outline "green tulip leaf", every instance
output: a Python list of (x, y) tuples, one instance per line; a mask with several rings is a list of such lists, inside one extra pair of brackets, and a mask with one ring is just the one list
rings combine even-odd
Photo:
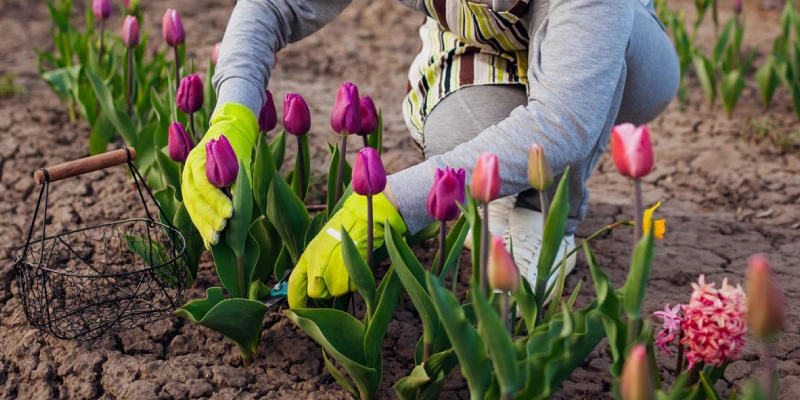
[(211, 116), (216, 107), (217, 99), (212, 80), (215, 73), (215, 65), (213, 60), (209, 60), (204, 86), (204, 110), (208, 116)]
[(179, 201), (183, 201), (180, 188), (181, 186), (181, 180), (180, 165), (171, 159), (161, 150), (157, 147), (155, 147), (154, 151), (159, 168), (164, 177), (164, 182), (175, 189), (175, 198)]
[(170, 117), (171, 111), (169, 105), (164, 102), (159, 95), (155, 87), (151, 87), (149, 99), (157, 119), (159, 123), (158, 128), (154, 137), (156, 146), (160, 148), (168, 146), (169, 128), (172, 121)]
[[(328, 218), (332, 217), (335, 212), (339, 209), (335, 196), (336, 192), (336, 187), (338, 172), (339, 157), (340, 157), (338, 146), (329, 145), (329, 149), (332, 156), (328, 174), (327, 191), (327, 210), (335, 210), (333, 211), (329, 211)], [(346, 189), (350, 189), (349, 186), (352, 176), (352, 169), (349, 163), (345, 161), (344, 169), (343, 184)], [(344, 192), (338, 204), (342, 204), (342, 200), (346, 198)]]
[(173, 263), (167, 263), (170, 259), (163, 245), (159, 242), (154, 241), (142, 238), (137, 236), (125, 235), (126, 243), (128, 250), (138, 255), (148, 267), (152, 268), (157, 267), (152, 271), (161, 277), (168, 286), (174, 287), (176, 283)]
[(225, 232), (225, 238), (228, 245), (238, 257), (244, 255), (246, 241), (249, 235), (249, 229), (252, 219), (252, 215), (253, 197), (249, 179), (245, 172), (245, 167), (243, 161), (239, 159), (239, 172), (233, 190), (233, 215), (228, 222), (228, 226)]
[(327, 215), (322, 212), (316, 215), (312, 220), (305, 234), (304, 242), (306, 247), (314, 238), (316, 238), (324, 226), (327, 221)]
[(248, 293), (247, 299), (261, 301), (259, 300), (268, 296), (272, 288), (268, 286), (260, 281), (256, 280), (251, 283)]
[(609, 343), (609, 352), (612, 358), (612, 364), (611, 369), (612, 375), (616, 377), (620, 376), (624, 362), (625, 352), (627, 344), (627, 335), (626, 324), (621, 321), (620, 316), (623, 307), (615, 291), (607, 274), (600, 268), (596, 258), (588, 246), (584, 245), (586, 257), (595, 288), (597, 309)]
[(275, 165), (276, 171), (280, 171), (284, 161), (286, 146), (286, 139), (285, 130), (283, 130), (275, 136), (269, 146)]
[[(444, 266), (438, 278), (441, 285), (444, 284), (445, 278), (453, 266), (458, 260), (460, 256), (467, 236), (469, 232), (466, 217), (462, 215), (453, 226), (448, 234), (446, 239), (445, 252), (446, 256)], [(437, 253), (431, 265), (436, 266), (438, 265), (440, 254)]]
[[(479, 287), (473, 284), (471, 292), (474, 300), (474, 308), (478, 321), (478, 332), (488, 348), (492, 358), (492, 363), (502, 393), (515, 393), (524, 385), (524, 377), (521, 370), (517, 368), (513, 344), (504, 322), (491, 306)], [(501, 317), (509, 319), (510, 315), (506, 315)]]
[(293, 264), (297, 263), (305, 247), (305, 235), (311, 222), (310, 218), (304, 204), (300, 200), (287, 183), (276, 173), (272, 181), (269, 192), (267, 211), (268, 217), (275, 227), (289, 253)]
[(112, 142), (114, 138), (114, 128), (113, 126), (104, 114), (100, 114), (95, 122), (92, 126), (92, 129), (89, 140), (89, 151), (90, 155), (95, 155), (107, 152), (108, 144)]
[(276, 261), (274, 270), (276, 279), (281, 280), (288, 270), (289, 272), (293, 267), (289, 253), (285, 245), (283, 245), (278, 257)]
[(299, 151), (302, 151), (303, 157), (303, 165), (300, 164), (300, 157), (296, 157), (293, 177), (294, 175), (295, 179), (292, 179), (292, 188), (300, 198), (306, 198), (306, 196), (300, 194), (300, 175), (301, 167), (304, 172), (304, 182), (306, 191), (306, 195), (308, 193), (310, 182), (311, 169), (309, 144), (308, 139), (308, 135), (295, 136), (299, 139), (298, 140)]
[(159, 219), (165, 224), (169, 225), (173, 223), (172, 218), (173, 220), (178, 208), (181, 203), (175, 199), (176, 190), (170, 185), (168, 185), (153, 193), (153, 196), (164, 214), (159, 213)]
[(368, 365), (377, 366), (381, 356), (381, 346), (401, 293), (401, 285), (398, 277), (392, 266), (382, 280), (377, 292), (377, 305), (366, 327), (364, 350), (365, 355)]
[(259, 259), (259, 247), (257, 242), (246, 231), (247, 237), (244, 251), (242, 255), (237, 255), (229, 245), (222, 243), (215, 245), (211, 248), (217, 273), (221, 282), (232, 296), (236, 298), (247, 298), (250, 285), (250, 279), (257, 264)]
[(741, 94), (745, 88), (745, 84), (744, 79), (740, 70), (734, 70), (724, 76), (720, 84), (720, 90), (724, 108), (727, 116), (731, 116)]
[(266, 218), (262, 216), (256, 219), (251, 225), (249, 231), (259, 248), (259, 258), (250, 278), (252, 282), (258, 281), (265, 282), (274, 271), (276, 262), (282, 249), (282, 243), (280, 237), (274, 227)]
[[(537, 304), (543, 307), (546, 297), (546, 292), (547, 282), (550, 280), (552, 267), (559, 254), (560, 247), (564, 238), (569, 210), (569, 206), (568, 199), (569, 195), (568, 178), (570, 171), (569, 166), (562, 175), (557, 189), (551, 204), (545, 225), (541, 250), (537, 267), (538, 271), (534, 289), (535, 296)], [(544, 317), (539, 314), (538, 318)]]
[(331, 362), (328, 358), (326, 353), (323, 348), (322, 352), (325, 365), (329, 372), (340, 385), (341, 386), (355, 397), (358, 398), (358, 394), (346, 377), (342, 375), (338, 369)]
[(642, 319), (642, 308), (650, 275), (652, 262), (654, 257), (654, 244), (655, 240), (653, 229), (650, 229), (646, 235), (642, 238), (636, 246), (633, 253), (631, 267), (624, 288), (624, 307), (629, 319)]
[(255, 150), (255, 155), (252, 170), (252, 177), (253, 193), (255, 201), (259, 208), (260, 215), (267, 216), (267, 209), (269, 188), (272, 181), (273, 177), (277, 172), (274, 159), (265, 135), (259, 134)]
[(192, 222), (185, 205), (182, 202), (178, 207), (174, 217), (173, 224), (181, 233), (185, 239), (187, 260), (187, 268), (192, 281), (196, 278), (197, 271), (202, 254), (205, 249), (202, 237)]
[(89, 79), (98, 101), (105, 115), (123, 137), (123, 138), (128, 145), (132, 145), (136, 143), (137, 137), (135, 126), (125, 112), (116, 109), (112, 96), (106, 83), (93, 72), (89, 70), (84, 70)]
[(774, 68), (774, 61), (771, 57), (763, 66), (758, 69), (755, 75), (758, 84), (761, 97), (762, 105), (764, 109), (768, 108), (773, 98), (775, 91), (778, 86), (778, 78)]
[(331, 356), (343, 367), (358, 389), (359, 397), (363, 399), (371, 399), (379, 387), (380, 381), (380, 375), (376, 369), (365, 366), (366, 362), (365, 355), (363, 351), (364, 337), (364, 328), (362, 324), (348, 313), (332, 309), (295, 309), (284, 311), (284, 314), (313, 339)]
[(697, 75), (703, 89), (708, 107), (712, 107), (716, 98), (716, 87), (714, 75), (714, 69), (711, 61), (697, 51), (692, 56), (693, 61)]
[(231, 299), (224, 299), (222, 289), (214, 287), (207, 290), (207, 295), (205, 299), (192, 301), (174, 312), (177, 316), (199, 324), (217, 332), (234, 342), (245, 359), (250, 358), (256, 350), (264, 317), (268, 309), (265, 305), (257, 301), (239, 298)]
[(382, 110), (378, 108), (378, 114), (377, 118), (378, 122), (375, 131), (368, 137), (369, 146), (377, 150), (380, 155), (382, 155), (383, 145), (383, 125)]
[(367, 309), (366, 320), (369, 321), (374, 314), (376, 305), (376, 283), (372, 272), (350, 236), (343, 226), (341, 231), (341, 250), (344, 264), (351, 279), (359, 292), (364, 299)]
[(536, 324), (538, 309), (534, 293), (529, 283), (525, 277), (520, 276), (520, 285), (518, 285), (517, 290), (512, 294), (520, 310), (523, 321), (524, 320), (529, 332), (532, 332)]
[[(559, 276), (553, 288), (551, 289), (555, 290), (550, 304), (546, 312), (543, 320), (548, 321), (552, 320), (557, 311), (560, 300), (562, 296), (565, 284), (566, 274), (566, 265), (567, 261), (566, 256), (563, 260), (562, 266), (559, 270)], [(549, 297), (550, 293), (548, 291), (545, 298)]]

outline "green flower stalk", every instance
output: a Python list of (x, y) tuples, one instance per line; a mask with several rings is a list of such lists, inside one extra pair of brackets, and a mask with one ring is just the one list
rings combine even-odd
[(165, 14), (162, 20), (162, 35), (166, 43), (171, 47), (173, 47), (175, 60), (175, 79), (176, 89), (181, 79), (180, 70), (180, 56), (178, 47), (185, 43), (185, 32), (178, 12), (174, 9), (168, 9)]
[(341, 198), (343, 189), (343, 178), (346, 160), (347, 135), (351, 133), (355, 134), (359, 131), (361, 123), (361, 115), (360, 100), (357, 87), (350, 82), (344, 82), (339, 89), (331, 117), (331, 128), (341, 135), (339, 142), (339, 161), (335, 197), (337, 202)]
[(489, 203), (499, 197), (500, 187), (500, 180), (497, 155), (485, 151), (479, 158), (473, 171), (470, 188), (472, 197), (483, 203), (483, 207), (481, 233), (481, 251), (480, 274), (480, 288), (486, 296), (488, 290), (487, 269), (488, 260), (489, 234), (488, 227), (489, 223), (488, 212)]
[(351, 184), (354, 192), (367, 198), (367, 243), (366, 258), (367, 264), (371, 270), (374, 270), (374, 262), (373, 258), (374, 248), (374, 229), (373, 206), (373, 196), (384, 191), (386, 184), (386, 173), (379, 154), (376, 150), (369, 147), (366, 147), (359, 151), (353, 168)]
[(100, 42), (98, 56), (98, 63), (101, 63), (104, 52), (104, 47), (105, 25), (106, 20), (110, 17), (111, 13), (111, 7), (110, 0), (93, 0), (92, 5), (92, 11), (95, 18), (99, 20), (101, 25)]
[(305, 177), (305, 164), (302, 137), (310, 131), (311, 122), (310, 111), (307, 104), (301, 95), (293, 93), (289, 93), (285, 96), (284, 103), (283, 122), (285, 130), (297, 138), (298, 150), (299, 176), (300, 200), (304, 201), (306, 196)]

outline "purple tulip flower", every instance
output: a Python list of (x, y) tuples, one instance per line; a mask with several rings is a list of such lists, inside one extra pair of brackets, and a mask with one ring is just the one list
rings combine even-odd
[(194, 146), (191, 138), (188, 134), (183, 125), (179, 122), (174, 122), (169, 126), (168, 147), (169, 157), (176, 162), (185, 163), (189, 153)]
[(346, 134), (358, 132), (361, 122), (360, 100), (357, 87), (350, 82), (346, 82), (340, 86), (332, 114), (331, 119), (331, 125), (334, 131), (341, 134)]
[(261, 110), (258, 118), (259, 128), (261, 132), (266, 133), (273, 130), (277, 124), (277, 113), (275, 104), (271, 92), (265, 89), (266, 101)]
[(379, 154), (374, 148), (366, 147), (359, 151), (352, 171), (352, 186), (355, 193), (364, 196), (372, 196), (380, 193), (385, 189), (386, 183), (386, 173)]
[(361, 121), (359, 129), (356, 133), (361, 136), (370, 136), (375, 130), (378, 123), (378, 115), (376, 107), (371, 97), (367, 96), (360, 99), (360, 109)]
[(428, 213), (434, 218), (439, 221), (449, 221), (457, 219), (460, 214), (460, 210), (456, 203), (465, 203), (465, 172), (462, 168), (457, 171), (447, 166), (446, 170), (437, 169), (434, 184), (430, 191), (426, 202)]
[(200, 78), (197, 74), (191, 74), (181, 80), (176, 96), (176, 101), (178, 109), (185, 113), (190, 114), (200, 110), (204, 101), (204, 92), (202, 80)]
[(307, 104), (301, 95), (293, 93), (288, 93), (285, 98), (284, 103), (283, 121), (286, 131), (293, 135), (298, 136), (307, 134), (309, 132), (311, 125), (311, 121), (310, 112)]
[(140, 40), (139, 33), (139, 27), (138, 20), (133, 16), (126, 16), (124, 20), (123, 25), (121, 36), (123, 42), (127, 47), (132, 48), (138, 46)]
[(110, 0), (93, 0), (92, 5), (92, 11), (95, 18), (99, 20), (105, 20), (109, 18), (111, 14), (112, 9), (111, 5)]
[(239, 163), (236, 155), (234, 151), (226, 137), (223, 135), (217, 140), (211, 139), (206, 145), (206, 175), (210, 183), (216, 187), (221, 188), (227, 187), (231, 185), (236, 181), (239, 171)]
[(162, 36), (169, 46), (174, 47), (184, 43), (185, 39), (185, 32), (178, 12), (174, 9), (168, 9), (164, 15), (162, 22)]

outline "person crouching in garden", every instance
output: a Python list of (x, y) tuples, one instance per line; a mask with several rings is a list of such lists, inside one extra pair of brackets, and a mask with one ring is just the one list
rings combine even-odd
[[(538, 195), (527, 182), (528, 150), (532, 142), (543, 146), (558, 180), (568, 166), (572, 169), (569, 178), (570, 210), (567, 231), (560, 253), (574, 248), (574, 232), (586, 214), (589, 194), (586, 183), (607, 145), (613, 125), (625, 122), (637, 124), (647, 123), (668, 107), (677, 90), (679, 78), (678, 57), (649, 0), (398, 0), (427, 17), (419, 30), (422, 46), (408, 73), (410, 90), (402, 105), (406, 124), (427, 160), (389, 177), (384, 194), (375, 197), (376, 242), (382, 240), (385, 220), (397, 231), (416, 233), (433, 222), (424, 207), (438, 167), (465, 168), (468, 180), (475, 162), (484, 151), (496, 154), (500, 161), (501, 197), (491, 205), (490, 228), (492, 235), (503, 235), (507, 246), (513, 241), (515, 259), (522, 273), (530, 282), (536, 281), (537, 261), (543, 233)], [(214, 83), (219, 99), (205, 141), (225, 134), (239, 158), (249, 158), (257, 136), (256, 116), (265, 100), (265, 92), (277, 51), (316, 32), (340, 14), (350, 0), (238, 0), (220, 49)], [(310, 244), (290, 278), (289, 306), (304, 307), (307, 297), (324, 299), (348, 293), (352, 286), (342, 262), (338, 238), (328, 233), (328, 227), (365, 231), (366, 215), (361, 196), (352, 195)], [(196, 185), (186, 200), (190, 216), (207, 242), (215, 242), (231, 210), (227, 196), (207, 182), (204, 173), (183, 184)], [(574, 256), (566, 263), (569, 270), (575, 267)], [(204, 145), (193, 151), (204, 152)]]

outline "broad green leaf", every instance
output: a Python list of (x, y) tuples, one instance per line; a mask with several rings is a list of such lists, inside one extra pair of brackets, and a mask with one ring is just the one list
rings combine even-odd
[(537, 267), (538, 272), (534, 290), (537, 304), (542, 307), (545, 301), (547, 283), (550, 278), (550, 272), (559, 252), (566, 230), (567, 219), (569, 211), (569, 205), (568, 200), (569, 194), (568, 179), (570, 171), (569, 166), (562, 175), (556, 192), (553, 198), (545, 224), (545, 230), (543, 236), (542, 246)]
[(153, 112), (154, 112), (159, 123), (158, 128), (154, 137), (154, 141), (157, 146), (162, 148), (168, 146), (169, 131), (169, 127), (172, 122), (170, 106), (163, 101), (154, 87), (151, 87), (151, 89), (149, 97)]
[[(305, 173), (304, 176), (306, 194), (308, 193), (310, 182), (311, 169), (309, 144), (308, 139), (308, 135), (295, 136), (298, 140), (298, 151), (302, 151), (304, 164), (302, 166)], [(301, 171), (300, 157), (296, 157), (294, 171), (294, 175), (295, 179), (292, 179), (292, 187), (299, 198), (305, 198), (305, 196), (301, 196), (300, 189), (300, 169)]]
[[(513, 345), (511, 338), (506, 330), (503, 318), (509, 318), (508, 314), (500, 317), (491, 306), (479, 287), (473, 284), (472, 291), (475, 312), (478, 319), (478, 331), (483, 341), (487, 346), (491, 355), (492, 365), (502, 393), (514, 393), (523, 387), (524, 377), (521, 370), (517, 368)], [(457, 352), (459, 351), (456, 342), (451, 338)], [(507, 296), (502, 292), (499, 296)]]
[(95, 155), (107, 152), (108, 144), (113, 141), (115, 133), (113, 126), (104, 114), (100, 114), (92, 127), (92, 131), (89, 140), (89, 151), (90, 155)]
[(714, 49), (712, 61), (716, 64), (720, 63), (727, 47), (731, 33), (734, 28), (734, 20), (732, 17), (725, 26), (721, 32), (718, 39)]
[(250, 287), (250, 279), (259, 259), (259, 247), (256, 241), (245, 231), (247, 237), (245, 248), (242, 255), (236, 255), (232, 248), (224, 243), (213, 245), (211, 249), (214, 257), (214, 261), (218, 276), (221, 282), (232, 296), (238, 298), (246, 298)]
[(372, 272), (359, 251), (346, 229), (342, 226), (341, 231), (341, 250), (344, 264), (351, 279), (359, 292), (365, 301), (367, 309), (367, 320), (371, 319), (374, 314), (376, 305), (376, 284)]
[(270, 144), (270, 148), (275, 165), (276, 171), (280, 171), (283, 163), (285, 155), (286, 141), (285, 130), (282, 130), (279, 134), (274, 137)]
[(374, 132), (368, 137), (369, 146), (375, 149), (382, 155), (383, 145), (383, 125), (382, 110), (378, 108), (378, 123)]
[(707, 376), (701, 371), (699, 374), (700, 376), (700, 381), (704, 391), (706, 398), (713, 400), (720, 400), (722, 399), (713, 384)]
[(175, 199), (175, 189), (171, 186), (167, 185), (152, 194), (163, 213), (159, 213), (159, 218), (164, 224), (171, 225), (178, 207), (181, 203)]
[(347, 379), (347, 378), (343, 376), (335, 366), (330, 362), (324, 349), (323, 348), (322, 352), (325, 365), (329, 372), (340, 385), (341, 386), (350, 393), (357, 398), (358, 394)]
[(332, 309), (295, 309), (284, 311), (284, 314), (313, 339), (344, 368), (358, 389), (360, 398), (371, 399), (379, 387), (380, 377), (376, 369), (365, 366), (366, 362), (363, 350), (364, 336), (364, 328), (359, 321), (345, 312)]
[(136, 130), (130, 118), (122, 111), (117, 109), (114, 104), (112, 97), (105, 82), (92, 71), (84, 70), (90, 82), (102, 109), (108, 119), (122, 136), (127, 144), (132, 145), (136, 143)]
[(248, 177), (245, 171), (245, 166), (242, 160), (239, 160), (239, 173), (233, 188), (233, 216), (229, 219), (227, 228), (225, 231), (227, 244), (233, 250), (237, 257), (241, 257), (245, 251), (245, 245), (249, 235), (248, 234), (252, 219), (252, 210), (253, 202), (252, 191)]
[[(456, 264), (460, 256), (467, 236), (469, 232), (466, 217), (462, 215), (456, 222), (448, 234), (446, 240), (445, 252), (446, 256), (444, 266), (438, 278), (441, 285), (444, 284), (445, 278), (455, 262)], [(440, 254), (437, 253), (431, 265), (435, 268), (438, 264)]]
[(174, 226), (179, 230), (185, 239), (187, 259), (187, 267), (192, 280), (196, 278), (200, 257), (205, 249), (202, 238), (191, 220), (185, 205), (181, 203), (178, 207), (173, 222)]
[[(556, 313), (559, 303), (563, 293), (563, 289), (565, 284), (566, 274), (566, 266), (567, 260), (565, 256), (561, 269), (559, 267), (559, 276), (553, 288), (554, 292), (551, 302), (546, 313), (545, 314), (544, 321), (549, 321), (553, 318)], [(549, 293), (547, 293), (546, 298), (549, 297)], [(568, 312), (568, 309), (563, 311)]]
[(73, 89), (78, 83), (82, 67), (79, 65), (76, 66), (61, 68), (45, 72), (41, 74), (41, 78), (47, 83), (56, 94), (64, 100), (70, 99), (73, 93)]
[(164, 177), (164, 182), (168, 185), (173, 187), (175, 191), (175, 198), (179, 201), (183, 201), (181, 189), (181, 178), (180, 165), (174, 161), (158, 147), (155, 147), (154, 151), (159, 168)]
[(401, 293), (401, 285), (398, 277), (393, 267), (390, 267), (383, 279), (378, 290), (377, 305), (366, 329), (364, 348), (365, 355), (368, 365), (375, 366), (380, 362), (381, 352), (381, 347), (397, 303)]
[(293, 264), (297, 263), (304, 249), (304, 241), (306, 232), (311, 222), (310, 218), (304, 204), (300, 200), (292, 190), (290, 186), (276, 173), (272, 181), (269, 192), (267, 211), (268, 217), (275, 227), (289, 253)]
[(532, 332), (536, 325), (538, 309), (534, 293), (529, 283), (526, 278), (520, 276), (520, 285), (518, 285), (517, 289), (513, 294), (513, 296), (524, 320), (529, 332)]
[(622, 309), (622, 305), (616, 294), (609, 278), (600, 268), (594, 255), (591, 251), (588, 245), (584, 245), (587, 262), (590, 268), (590, 272), (595, 286), (596, 299), (595, 301), (598, 305), (599, 317), (602, 322), (609, 345), (609, 352), (612, 358), (612, 362), (611, 371), (613, 376), (618, 377), (621, 373), (624, 362), (625, 350), (627, 344), (626, 335), (626, 325), (620, 319)]
[(583, 279), (579, 280), (570, 297), (567, 303), (567, 307), (571, 310), (573, 308), (581, 289), (583, 280), (581, 280)]
[(764, 109), (768, 108), (771, 103), (774, 93), (778, 85), (778, 78), (774, 70), (774, 59), (770, 58), (763, 66), (759, 68), (755, 75), (759, 88), (761, 97), (762, 105)]
[(260, 301), (263, 297), (264, 298), (268, 296), (272, 288), (268, 286), (260, 281), (254, 280), (251, 284), (248, 293), (248, 299), (252, 300), (256, 300)]
[(642, 307), (645, 296), (650, 274), (652, 262), (654, 257), (654, 243), (655, 239), (653, 229), (650, 229), (639, 242), (636, 246), (633, 253), (631, 267), (624, 288), (624, 307), (629, 319), (641, 319), (642, 315)]
[(724, 108), (727, 116), (730, 117), (736, 105), (741, 94), (745, 87), (745, 83), (740, 70), (734, 70), (723, 77), (720, 85), (720, 89)]
[(252, 169), (253, 193), (256, 203), (259, 207), (259, 211), (261, 215), (266, 216), (269, 187), (276, 172), (275, 161), (273, 160), (271, 151), (265, 135), (259, 134), (258, 140), (255, 150), (255, 155)]
[(182, 265), (176, 262), (170, 263), (171, 258), (164, 247), (161, 243), (150, 239), (145, 239), (137, 236), (125, 235), (127, 248), (132, 252), (138, 255), (148, 267), (153, 268), (153, 272), (163, 279), (164, 283), (170, 287), (175, 287), (176, 283), (176, 276), (175, 267)]
[(714, 75), (714, 70), (711, 61), (704, 57), (701, 53), (695, 52), (692, 56), (693, 61), (697, 75), (703, 89), (708, 107), (712, 107), (716, 98), (716, 87)]
[[(329, 149), (332, 156), (328, 174), (327, 189), (327, 210), (335, 210), (333, 211), (329, 211), (328, 218), (332, 217), (335, 212), (339, 210), (338, 204), (343, 204), (342, 200), (346, 198), (345, 193), (343, 193), (342, 197), (337, 205), (335, 196), (338, 173), (338, 165), (340, 156), (338, 146), (329, 145)], [(352, 191), (349, 186), (352, 176), (352, 169), (349, 163), (345, 160), (344, 171), (343, 184), (345, 188), (345, 192)]]
[(235, 343), (244, 358), (249, 358), (255, 353), (260, 335), (262, 322), (268, 308), (260, 302), (246, 299), (225, 299), (221, 288), (214, 287), (207, 290), (207, 295), (205, 299), (192, 301), (174, 312), (177, 316), (199, 324), (220, 333)]
[(289, 271), (294, 267), (291, 261), (291, 257), (285, 245), (283, 245), (279, 254), (278, 258), (275, 263), (275, 277), (279, 280), (283, 278), (287, 271)]
[(327, 221), (327, 216), (324, 212), (320, 212), (312, 219), (310, 224), (305, 234), (304, 243), (306, 247), (313, 239), (317, 237)]
[(249, 231), (259, 248), (259, 259), (254, 269), (250, 278), (251, 281), (257, 281), (266, 282), (275, 269), (275, 265), (282, 248), (282, 242), (274, 226), (263, 216), (256, 219), (251, 225)]
[(215, 66), (213, 60), (209, 60), (204, 87), (204, 107), (206, 114), (210, 117), (215, 109), (217, 101), (216, 94), (213, 85), (212, 80), (215, 73)]
[(427, 282), (428, 290), (437, 313), (458, 357), (460, 362), (462, 375), (466, 378), (472, 399), (483, 399), (492, 382), (492, 371), (485, 343), (481, 339), (466, 317), (458, 301), (451, 292), (443, 289), (434, 278), (428, 275)]
[(403, 240), (404, 239), (388, 225), (385, 235), (387, 248), (395, 271), (419, 314), (423, 325), (423, 335), (425, 343), (433, 343), (435, 338), (440, 332), (440, 325), (436, 310), (429, 295), (426, 291), (426, 273), (414, 254)]

